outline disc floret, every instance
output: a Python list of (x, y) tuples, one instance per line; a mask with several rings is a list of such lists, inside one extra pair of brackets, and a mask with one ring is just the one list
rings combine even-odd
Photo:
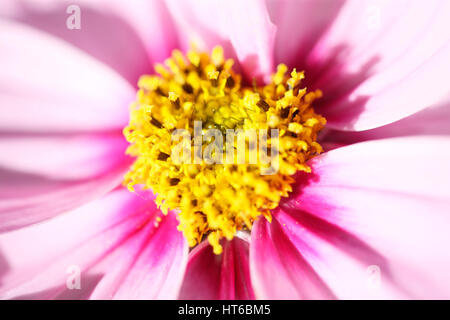
[[(253, 223), (260, 214), (271, 220), (271, 210), (277, 207), (282, 197), (287, 197), (292, 190), (293, 176), (297, 171), (311, 172), (306, 162), (323, 150), (316, 141), (318, 132), (324, 127), (326, 120), (314, 112), (312, 102), (323, 94), (318, 90), (309, 93), (301, 82), (305, 74), (294, 69), (289, 75), (286, 65), (280, 64), (269, 85), (246, 87), (241, 84), (241, 77), (232, 70), (233, 60), (224, 60), (222, 47), (215, 47), (211, 54), (189, 51), (185, 57), (180, 51), (174, 51), (171, 58), (166, 60), (164, 65), (155, 65), (156, 75), (145, 75), (140, 78), (136, 101), (131, 106), (129, 125), (123, 131), (130, 144), (127, 153), (137, 158), (125, 178), (125, 183), (132, 192), (136, 183), (150, 189), (156, 194), (156, 202), (164, 213), (172, 210), (178, 213), (179, 226), (190, 246), (195, 246), (206, 236), (217, 254), (221, 254), (220, 238), (232, 239), (238, 230), (251, 229)], [(174, 139), (174, 133), (185, 132), (182, 149), (187, 152), (182, 161), (174, 156), (174, 149), (180, 149), (180, 139)], [(276, 170), (271, 171), (273, 164), (262, 160), (262, 144), (269, 151), (269, 156), (277, 155), (276, 159), (269, 158), (277, 163)], [(207, 136), (206, 130), (222, 133), (227, 143), (217, 144), (218, 138)], [(212, 142), (216, 147), (211, 156), (217, 160), (223, 155), (222, 161), (211, 162), (206, 155)], [(245, 134), (254, 129), (259, 147), (254, 144), (250, 135)], [(225, 136), (233, 129), (236, 134), (233, 140), (227, 140)], [(249, 161), (253, 151), (257, 162)], [(243, 159), (236, 151), (245, 151)]]

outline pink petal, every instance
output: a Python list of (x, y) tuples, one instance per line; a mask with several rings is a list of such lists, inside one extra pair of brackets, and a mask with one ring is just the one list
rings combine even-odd
[(293, 244), (284, 233), (280, 224), (274, 219), (271, 224), (265, 218), (259, 218), (253, 226), (250, 250), (250, 266), (252, 281), (257, 299), (333, 299), (334, 295), (323, 281), (312, 268), (302, 254), (298, 252)]
[(130, 161), (126, 159), (119, 165), (113, 168), (108, 172), (85, 179), (79, 180), (71, 180), (51, 179), (38, 175), (28, 174), (0, 169), (0, 232), (8, 231), (46, 220), (69, 210), (72, 210), (86, 203), (103, 195), (116, 187), (123, 181), (123, 177), (130, 165)]
[[(444, 247), (450, 240), (448, 231), (450, 199), (450, 151), (450, 138), (433, 136), (390, 139), (366, 142), (334, 150), (313, 159), (310, 164), (313, 168), (313, 174), (298, 176), (298, 185), (291, 198), (280, 205), (281, 209), (288, 214), (279, 213), (276, 219), (285, 226), (285, 231), (318, 274), (340, 298), (449, 298), (450, 278), (446, 271), (450, 266), (450, 255)], [(379, 270), (382, 280), (376, 288), (368, 288), (372, 270)]]
[(53, 0), (44, 2), (31, 0), (22, 1), (6, 0), (4, 5), (9, 3), (9, 7), (0, 8), (0, 13), (58, 37), (74, 45), (114, 69), (135, 86), (139, 76), (152, 71), (151, 61), (161, 61), (168, 56), (177, 43), (173, 24), (165, 6), (160, 0), (135, 0), (132, 4), (116, 0), (80, 0), (75, 3), (81, 8), (81, 30), (71, 30), (66, 27), (66, 21), (70, 14), (65, 10), (74, 3), (70, 1)]
[(319, 87), (323, 89), (325, 96), (318, 111), (326, 117), (330, 126), (340, 129), (362, 131), (391, 123), (433, 105), (438, 104), (448, 97), (448, 87), (445, 80), (446, 72), (450, 67), (450, 22), (448, 18), (450, 11), (450, 2), (437, 0), (431, 1), (401, 1), (349, 1), (342, 9), (325, 35), (321, 37), (307, 59), (306, 70), (313, 76), (311, 87)]
[(261, 0), (239, 1), (228, 1), (224, 2), (215, 0), (188, 1), (170, 0), (168, 4), (169, 9), (178, 25), (180, 32), (189, 44), (194, 41), (198, 46), (209, 48), (221, 44), (225, 45), (230, 42), (243, 69), (249, 78), (253, 77), (260, 79), (269, 75), (273, 72), (273, 46), (276, 29), (270, 21), (265, 2)]
[(303, 68), (305, 67), (303, 59), (305, 59), (316, 42), (327, 29), (332, 22), (334, 18), (338, 13), (344, 2), (343, 0), (326, 1), (322, 0), (268, 0), (267, 5), (270, 16), (277, 29), (275, 44), (275, 61), (278, 63), (284, 63), (291, 67)]
[[(102, 9), (106, 7), (110, 9), (113, 13), (123, 17), (133, 28), (138, 34), (145, 47), (152, 62), (160, 62), (167, 58), (171, 53), (175, 49), (179, 46), (178, 36), (175, 28), (175, 24), (166, 6), (165, 1), (161, 0), (141, 0), (133, 1), (132, 5), (121, 0), (96, 0), (100, 3), (95, 2), (95, 6)], [(91, 4), (92, 0), (84, 0), (87, 4)]]
[(112, 70), (99, 63), (74, 47), (45, 34), (14, 22), (0, 21), (0, 45), (2, 49), (0, 55), (0, 99), (2, 107), (0, 111), (0, 128), (4, 131), (58, 131), (95, 130), (121, 128), (127, 123), (128, 111), (128, 106), (134, 98), (135, 93), (133, 88), (122, 78)]
[(78, 134), (44, 134), (40, 135), (24, 134), (0, 134), (0, 167), (14, 171), (44, 176), (51, 179), (80, 180), (96, 177), (109, 172), (126, 161), (125, 151), (128, 145), (121, 132), (114, 133)]
[(221, 299), (254, 299), (254, 295), (250, 279), (248, 260), (248, 243), (241, 239), (235, 238), (231, 241), (223, 241), (223, 252), (220, 256), (214, 254), (211, 247), (207, 241), (203, 242), (194, 249), (190, 254), (186, 272), (179, 299), (210, 299), (214, 300)]
[[(140, 233), (147, 233), (145, 242), (137, 246), (128, 246), (122, 250), (120, 257), (109, 259), (115, 265), (111, 269), (111, 263), (105, 261), (103, 268), (105, 275), (90, 298), (95, 299), (112, 297), (110, 292), (114, 292), (113, 299), (176, 299), (180, 290), (188, 255), (188, 248), (184, 237), (177, 229), (178, 222), (173, 213), (163, 218), (161, 222), (154, 222), (150, 230), (144, 230)], [(93, 271), (99, 272), (97, 266)], [(135, 249), (136, 254), (130, 255)], [(114, 285), (117, 289), (113, 291)]]
[[(0, 246), (7, 265), (7, 272), (0, 278), (2, 283), (0, 294), (3, 298), (89, 298), (173, 298), (177, 296), (187, 254), (187, 248), (181, 234), (176, 229), (176, 221), (173, 215), (163, 216), (157, 210), (151, 198), (143, 199), (122, 189), (113, 192), (104, 198), (48, 222), (0, 236)], [(70, 290), (66, 285), (69, 277), (68, 268), (76, 266), (81, 272), (81, 290)], [(154, 219), (160, 215), (162, 219), (158, 226)]]
[(336, 226), (299, 209), (288, 208), (286, 212), (279, 209), (273, 217), (282, 227), (284, 233), (299, 252), (311, 266), (320, 278), (339, 299), (388, 299), (411, 298), (393, 283), (390, 267), (383, 256), (355, 236)]
[(125, 156), (126, 143), (120, 133), (112, 134), (70, 135), (34, 135), (4, 134), (0, 135), (0, 193), (0, 231), (6, 231), (42, 221), (69, 210), (73, 209), (111, 190), (120, 184), (132, 160)]
[(450, 135), (450, 101), (440, 105), (428, 108), (398, 121), (385, 126), (369, 130), (358, 132), (354, 132), (330, 130), (323, 138), (321, 145), (337, 144), (339, 146), (370, 140), (404, 136), (419, 135)]

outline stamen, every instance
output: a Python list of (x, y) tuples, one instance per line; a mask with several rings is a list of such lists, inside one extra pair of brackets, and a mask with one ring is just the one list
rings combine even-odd
[[(301, 83), (305, 73), (293, 70), (289, 76), (286, 65), (279, 65), (270, 84), (263, 86), (241, 87), (241, 77), (232, 70), (233, 60), (224, 58), (222, 47), (215, 47), (210, 55), (190, 50), (185, 57), (180, 51), (174, 51), (171, 58), (163, 64), (155, 65), (155, 71), (160, 75), (145, 75), (140, 78), (136, 101), (131, 106), (129, 125), (124, 130), (124, 135), (131, 144), (126, 152), (137, 158), (125, 178), (125, 183), (131, 192), (135, 184), (151, 189), (157, 195), (156, 202), (164, 213), (173, 210), (178, 214), (179, 226), (190, 246), (194, 246), (207, 237), (216, 254), (222, 253), (220, 239), (224, 237), (231, 240), (239, 230), (250, 230), (255, 219), (262, 215), (271, 222), (270, 211), (277, 207), (282, 197), (287, 197), (292, 190), (293, 174), (298, 171), (311, 172), (305, 161), (322, 152), (321, 146), (316, 142), (317, 134), (325, 125), (326, 120), (315, 113), (311, 103), (322, 95), (321, 91), (308, 92)], [(174, 154), (176, 148), (188, 152), (181, 162)], [(175, 133), (182, 129), (187, 134), (187, 139), (174, 139)], [(258, 139), (254, 141), (246, 132), (253, 129)], [(273, 163), (267, 163), (267, 159), (277, 161), (277, 169), (271, 173)], [(225, 135), (231, 131), (238, 132), (230, 141)], [(201, 123), (201, 130), (196, 130), (196, 123)], [(267, 150), (266, 160), (263, 156), (264, 146)], [(217, 134), (224, 136), (222, 145)], [(208, 129), (213, 130), (214, 135), (207, 134)], [(209, 150), (211, 157), (205, 157)], [(245, 151), (241, 158), (239, 151)], [(258, 160), (252, 162), (253, 156)]]

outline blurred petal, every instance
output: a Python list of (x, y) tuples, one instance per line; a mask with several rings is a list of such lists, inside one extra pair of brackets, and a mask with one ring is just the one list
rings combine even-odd
[(58, 131), (95, 130), (121, 128), (127, 123), (129, 103), (134, 100), (135, 90), (122, 78), (112, 70), (81, 52), (74, 47), (45, 34), (20, 24), (0, 20), (0, 45), (2, 49), (0, 53), (0, 99), (1, 103), (0, 114), (0, 131), (39, 131), (43, 132)]
[(388, 1), (384, 0), (372, 1), (348, 1), (327, 31), (317, 43), (308, 58), (305, 67), (311, 76), (310, 86), (323, 89), (325, 97), (317, 110), (327, 118), (329, 125), (333, 128), (358, 131), (370, 129), (391, 123), (433, 105), (441, 103), (450, 93), (445, 80), (447, 71), (450, 67), (450, 21), (448, 17), (450, 10), (450, 2), (437, 0), (427, 1)]
[[(111, 15), (116, 15), (121, 18), (132, 27), (134, 32), (139, 36), (139, 40), (131, 39), (127, 39), (132, 47), (125, 50), (123, 50), (125, 38), (118, 43), (115, 32), (113, 41), (119, 57), (123, 62), (123, 58), (124, 51), (134, 51), (130, 50), (139, 43), (143, 44), (152, 63), (160, 62), (167, 58), (171, 54), (172, 50), (178, 48), (178, 36), (176, 31), (174, 22), (163, 0), (135, 0), (131, 3), (125, 2), (121, 0), (82, 0), (82, 5), (98, 10), (99, 13), (110, 12)], [(148, 65), (141, 65), (137, 76), (153, 71), (152, 67), (148, 70)], [(126, 64), (128, 68), (138, 61), (133, 61), (132, 52), (131, 52)], [(103, 27), (105, 34), (111, 34), (111, 31)]]
[(39, 175), (50, 179), (80, 180), (98, 176), (109, 172), (118, 166), (121, 166), (126, 159), (125, 152), (127, 143), (121, 132), (115, 133), (75, 134), (0, 134), (0, 167), (10, 170)]
[[(227, 43), (231, 44), (244, 71), (248, 77), (260, 80), (273, 72), (273, 46), (276, 29), (270, 20), (265, 3), (261, 0), (240, 1), (236, 0), (226, 1), (212, 0), (169, 0), (168, 5), (169, 9), (178, 24), (180, 34), (184, 34), (188, 45), (192, 42), (201, 47), (211, 48), (216, 45), (222, 44), (227, 50)], [(226, 56), (232, 56), (229, 49)]]
[[(123, 189), (113, 192), (104, 198), (91, 203), (77, 210), (58, 217), (48, 222), (0, 236), (0, 246), (7, 265), (7, 270), (1, 279), (0, 295), (4, 298), (31, 298), (36, 299), (69, 298), (176, 298), (181, 281), (188, 250), (181, 234), (176, 229), (176, 220), (173, 215), (163, 216), (157, 209), (152, 199), (143, 199)], [(81, 281), (81, 290), (72, 289), (68, 286), (74, 269), (80, 271)], [(155, 220), (158, 215), (162, 218), (158, 225)]]
[(186, 272), (179, 299), (210, 299), (214, 300), (221, 299), (230, 300), (254, 299), (250, 278), (248, 260), (248, 242), (235, 237), (232, 241), (223, 241), (223, 253), (219, 255), (214, 254), (211, 247), (207, 241), (204, 241), (193, 250), (190, 254)]
[(126, 143), (120, 133), (112, 134), (72, 134), (60, 135), (0, 134), (0, 231), (4, 231), (17, 228), (41, 221), (77, 207), (113, 189), (123, 180), (123, 176), (131, 163), (131, 159), (125, 155)]
[(320, 37), (328, 28), (344, 3), (344, 0), (336, 0), (332, 1), (324, 0), (266, 0), (271, 19), (277, 28), (277, 32), (275, 42), (275, 59), (276, 63), (282, 63), (286, 64), (290, 67), (304, 68), (305, 62), (301, 59), (306, 59), (309, 52)]
[(270, 224), (265, 218), (260, 218), (254, 223), (251, 234), (252, 236), (250, 248), (250, 267), (253, 286), (256, 298), (261, 299), (331, 299), (335, 297), (325, 282), (321, 279), (299, 251), (295, 247), (291, 241), (287, 238), (278, 222), (274, 219)]
[(0, 167), (0, 232), (8, 231), (46, 220), (57, 215), (76, 208), (94, 199), (103, 195), (116, 187), (123, 181), (123, 177), (129, 167), (130, 163), (129, 159), (125, 159), (121, 164), (102, 174), (85, 179), (77, 180), (72, 180), (52, 179), (39, 175), (22, 173), (15, 171), (5, 170)]
[(159, 0), (136, 0), (131, 3), (117, 0), (77, 0), (76, 5), (80, 7), (81, 17), (81, 30), (71, 30), (66, 27), (66, 21), (71, 15), (65, 11), (74, 2), (62, 0), (39, 1), (33, 0), (5, 0), (0, 7), (0, 14), (17, 20), (58, 37), (74, 45), (117, 71), (135, 87), (139, 76), (152, 71), (151, 62), (164, 60), (177, 43), (176, 35), (172, 21), (163, 2)]
[[(280, 204), (280, 208), (292, 217), (280, 214), (280, 224), (286, 225), (285, 232), (299, 243), (297, 247), (320, 276), (340, 298), (392, 298), (405, 297), (418, 299), (449, 298), (450, 277), (446, 271), (450, 266), (450, 256), (444, 245), (450, 241), (448, 230), (450, 199), (450, 137), (423, 137), (388, 139), (361, 143), (331, 151), (315, 158), (310, 162), (314, 173), (298, 175), (298, 185), (289, 199)], [(381, 280), (377, 290), (368, 290), (367, 283), (370, 277), (370, 269), (380, 271)]]

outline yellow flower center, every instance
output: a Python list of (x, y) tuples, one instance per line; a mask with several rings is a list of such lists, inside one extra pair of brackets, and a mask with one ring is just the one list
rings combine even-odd
[(231, 240), (238, 230), (250, 229), (257, 216), (263, 215), (271, 222), (270, 210), (277, 207), (282, 197), (287, 197), (292, 190), (293, 176), (298, 170), (311, 172), (305, 162), (323, 150), (316, 141), (317, 133), (325, 126), (326, 120), (315, 112), (311, 105), (314, 100), (321, 97), (321, 91), (309, 92), (301, 84), (304, 74), (295, 70), (288, 74), (286, 65), (280, 64), (269, 85), (248, 87), (241, 86), (241, 77), (232, 71), (233, 59), (224, 60), (222, 47), (215, 47), (211, 54), (189, 51), (185, 57), (180, 51), (174, 51), (171, 58), (165, 61), (165, 66), (158, 64), (155, 68), (158, 75), (144, 75), (139, 79), (137, 98), (131, 107), (129, 124), (124, 130), (125, 137), (131, 144), (126, 152), (137, 158), (125, 178), (125, 183), (131, 192), (135, 184), (151, 189), (156, 195), (156, 202), (164, 213), (173, 210), (178, 214), (179, 226), (190, 246), (195, 246), (206, 236), (217, 254), (222, 253), (220, 239), (224, 237)]

